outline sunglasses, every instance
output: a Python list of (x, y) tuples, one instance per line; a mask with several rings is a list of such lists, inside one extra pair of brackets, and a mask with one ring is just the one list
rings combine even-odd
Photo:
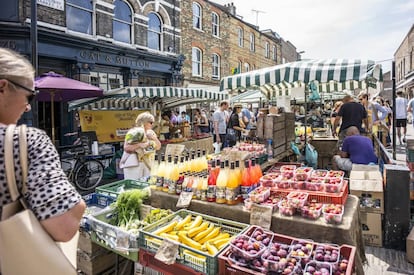
[(29, 103), (35, 98), (36, 94), (40, 93), (39, 92), (38, 90), (33, 90), (26, 87), (16, 82), (9, 79), (5, 79), (14, 85), (22, 89), (23, 89), (28, 92), (32, 94), (26, 96)]

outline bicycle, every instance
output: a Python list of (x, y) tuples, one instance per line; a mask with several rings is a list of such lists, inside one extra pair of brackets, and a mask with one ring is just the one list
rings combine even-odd
[(101, 181), (103, 177), (104, 170), (104, 166), (97, 158), (100, 156), (87, 155), (86, 152), (85, 146), (81, 144), (82, 145), (77, 145), (63, 146), (59, 149), (70, 149), (62, 152), (61, 157), (62, 169), (66, 174), (70, 182), (77, 188), (83, 191), (92, 191), (98, 186)]

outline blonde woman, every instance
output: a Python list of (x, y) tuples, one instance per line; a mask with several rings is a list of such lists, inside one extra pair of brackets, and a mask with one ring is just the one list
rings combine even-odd
[(135, 122), (136, 126), (130, 129), (126, 135), (124, 145), (124, 152), (120, 162), (120, 166), (123, 170), (125, 179), (138, 179), (150, 176), (150, 172), (152, 160), (155, 154), (155, 151), (161, 149), (161, 144), (156, 134), (152, 129), (155, 120), (153, 115), (148, 112), (145, 112), (138, 115)]

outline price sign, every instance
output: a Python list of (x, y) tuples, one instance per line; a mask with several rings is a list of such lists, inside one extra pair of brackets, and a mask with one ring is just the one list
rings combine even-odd
[(261, 226), (261, 227), (266, 229), (270, 229), (271, 225), (272, 217), (273, 213), (273, 209), (272, 207), (255, 204), (252, 204), (250, 218), (250, 224), (255, 225)]
[(176, 207), (179, 208), (188, 208), (191, 202), (193, 196), (193, 192), (183, 192), (185, 191), (181, 192), (178, 200), (177, 203)]
[(156, 259), (164, 263), (169, 265), (174, 264), (176, 259), (178, 256), (179, 243), (172, 240), (166, 239), (164, 239), (160, 246), (155, 255), (155, 259)]

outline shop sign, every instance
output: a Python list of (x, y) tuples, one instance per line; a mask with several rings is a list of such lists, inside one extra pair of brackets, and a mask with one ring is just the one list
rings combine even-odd
[(83, 60), (90, 62), (105, 64), (114, 65), (128, 66), (133, 68), (148, 69), (150, 66), (150, 62), (142, 59), (124, 56), (120, 55), (116, 55), (94, 51), (83, 50), (79, 52), (79, 57)]
[(17, 49), (16, 42), (15, 40), (0, 40), (0, 48), (6, 48), (10, 49), (15, 50)]
[(63, 11), (64, 9), (64, 0), (37, 0), (37, 3), (40, 5), (46, 6), (51, 8)]
[(118, 142), (124, 141), (125, 135), (130, 128), (135, 124), (135, 120), (138, 114), (147, 110), (105, 110), (101, 111), (95, 110), (90, 111), (88, 110), (79, 111), (80, 122), (82, 131), (95, 131), (99, 143), (103, 143)]

